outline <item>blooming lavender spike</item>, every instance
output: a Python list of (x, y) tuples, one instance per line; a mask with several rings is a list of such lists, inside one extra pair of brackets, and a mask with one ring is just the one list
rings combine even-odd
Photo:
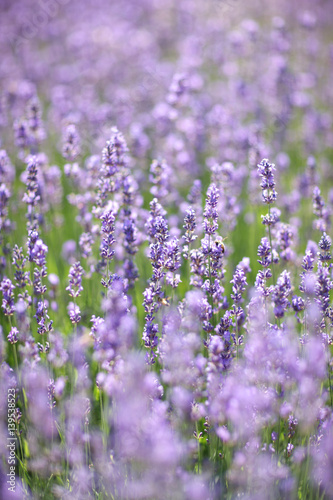
[(42, 120), (42, 112), (40, 102), (36, 95), (34, 96), (28, 101), (27, 106), (26, 115), (30, 136), (31, 149), (36, 151), (38, 144), (44, 140), (46, 135), (44, 127)]
[(242, 295), (246, 288), (247, 284), (245, 273), (243, 269), (238, 267), (235, 272), (233, 278), (230, 283), (232, 283), (233, 284), (231, 297), (233, 300), (235, 304), (239, 304), (243, 301)]
[(319, 306), (322, 311), (324, 316), (326, 316), (328, 312), (330, 301), (330, 291), (332, 288), (333, 284), (330, 278), (329, 270), (322, 262), (318, 262), (317, 279), (315, 287), (315, 293), (317, 298), (317, 302)]
[(316, 185), (313, 190), (313, 213), (317, 218), (313, 224), (314, 229), (324, 232), (328, 231), (331, 224), (331, 213), (328, 207), (326, 206), (320, 190)]
[(7, 188), (5, 184), (0, 184), (0, 229), (1, 235), (2, 235), (4, 231), (8, 231), (10, 228), (11, 224), (9, 219), (7, 218), (8, 214), (8, 207), (7, 207), (9, 199), (10, 199), (11, 195), (10, 191)]
[(194, 233), (196, 226), (196, 216), (195, 212), (193, 208), (188, 208), (184, 219), (184, 224), (183, 226), (185, 230), (185, 234), (183, 238), (185, 239), (185, 241), (188, 245), (194, 241), (197, 237), (198, 236)]
[(71, 162), (75, 161), (80, 153), (80, 138), (75, 125), (70, 123), (66, 128), (64, 132), (63, 143), (63, 147), (62, 151), (64, 158), (68, 159)]
[(272, 298), (275, 304), (274, 313), (277, 318), (281, 318), (285, 315), (286, 309), (291, 305), (288, 299), (291, 292), (291, 288), (290, 273), (284, 270), (278, 278), (277, 283), (273, 289)]
[(326, 263), (324, 262), (329, 262), (332, 258), (332, 256), (330, 252), (331, 244), (331, 240), (329, 236), (324, 232), (319, 242), (320, 253), (319, 251), (318, 253), (318, 257), (321, 262)]
[(218, 228), (218, 217), (217, 206), (219, 198), (219, 191), (215, 184), (211, 184), (209, 188), (208, 188), (205, 208), (204, 213), (204, 222), (203, 222), (205, 233), (210, 236), (216, 233), (216, 231)]
[(258, 261), (264, 268), (268, 268), (268, 267), (271, 263), (272, 258), (271, 255), (271, 247), (269, 241), (267, 237), (261, 238), (261, 242), (258, 248), (258, 253), (257, 253), (260, 258)]
[(110, 140), (107, 141), (105, 147), (102, 152), (103, 170), (105, 177), (109, 178), (120, 172), (124, 168), (128, 166), (128, 161), (127, 154), (128, 150), (126, 142), (123, 135), (120, 133), (116, 127), (113, 127), (111, 131), (112, 133)]
[(7, 337), (9, 342), (9, 343), (13, 344), (18, 342), (19, 334), (19, 332), (17, 328), (16, 327), (12, 327)]
[(70, 319), (73, 324), (77, 324), (80, 322), (81, 318), (81, 313), (80, 309), (78, 305), (73, 303), (74, 302), (70, 302), (68, 305), (68, 312)]
[(112, 211), (106, 211), (101, 217), (102, 223), (101, 232), (103, 233), (103, 237), (101, 245), (100, 252), (101, 256), (108, 261), (110, 261), (115, 253), (111, 246), (115, 243), (114, 235), (115, 227), (115, 217)]
[(15, 277), (16, 285), (20, 290), (26, 287), (30, 280), (28, 271), (25, 271), (26, 258), (24, 256), (22, 247), (19, 248), (16, 244), (13, 249), (13, 256), (12, 265), (16, 268), (14, 276)]
[(159, 200), (162, 200), (168, 195), (169, 191), (170, 168), (167, 164), (165, 160), (153, 160), (150, 169), (149, 181), (153, 183), (153, 187), (149, 190), (153, 196)]
[(45, 267), (46, 261), (46, 256), (48, 252), (48, 248), (46, 244), (42, 240), (39, 236), (38, 232), (34, 231), (29, 232), (28, 245), (28, 257), (30, 262), (34, 262), (38, 267)]
[(294, 234), (294, 230), (290, 225), (286, 224), (281, 224), (278, 229), (277, 234), (277, 243), (280, 250), (280, 256), (282, 260), (287, 261), (292, 261), (296, 255), (292, 249)]
[(92, 251), (92, 247), (94, 243), (94, 239), (93, 235), (89, 232), (85, 232), (81, 234), (79, 241), (79, 246), (81, 253), (84, 258), (88, 258), (91, 255)]
[(31, 156), (28, 158), (27, 169), (27, 181), (26, 179), (27, 190), (23, 197), (23, 202), (28, 205), (27, 219), (28, 219), (27, 225), (29, 231), (38, 230), (38, 216), (35, 212), (35, 208), (40, 200), (39, 189), (38, 180), (37, 182), (38, 167), (39, 165), (37, 156)]
[(268, 204), (272, 204), (276, 200), (277, 194), (275, 190), (275, 184), (274, 175), (275, 165), (271, 163), (270, 164), (268, 159), (264, 159), (257, 165), (259, 174), (261, 176), (262, 180), (260, 185), (262, 189), (262, 196), (264, 203)]
[(165, 268), (172, 272), (174, 272), (178, 269), (179, 269), (181, 265), (180, 258), (180, 250), (179, 243), (178, 239), (175, 236), (174, 238), (167, 242), (165, 246), (165, 254), (166, 258), (165, 263)]
[(15, 170), (5, 150), (0, 150), (0, 184), (4, 183), (7, 184), (11, 184), (15, 177)]
[(53, 321), (48, 322), (49, 319), (47, 306), (46, 305), (46, 301), (38, 301), (37, 304), (36, 309), (36, 313), (34, 316), (36, 319), (38, 327), (38, 334), (43, 335), (48, 332), (52, 331), (52, 327)]
[(69, 291), (69, 295), (74, 298), (78, 297), (81, 293), (83, 291), (82, 282), (82, 276), (84, 272), (82, 267), (79, 261), (76, 261), (71, 267), (69, 273), (69, 284), (67, 288), (66, 286), (66, 290)]
[(275, 226), (280, 220), (281, 211), (277, 208), (272, 208), (270, 211), (270, 213), (266, 215), (262, 215), (262, 224), (268, 226)]
[(15, 287), (12, 283), (10, 279), (6, 278), (4, 278), (1, 283), (0, 285), (0, 289), (3, 293), (2, 308), (6, 316), (10, 316), (13, 315), (15, 309), (14, 302), (14, 296), (13, 291)]

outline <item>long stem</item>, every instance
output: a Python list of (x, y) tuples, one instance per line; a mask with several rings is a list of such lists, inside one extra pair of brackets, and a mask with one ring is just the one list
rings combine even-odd
[(199, 433), (198, 423), (196, 420), (196, 435), (198, 446), (198, 474), (202, 473), (201, 472), (201, 452), (200, 448)]
[[(269, 224), (268, 228), (269, 234), (269, 238), (271, 250), (271, 258), (272, 272), (273, 282), (274, 286), (276, 284), (275, 277), (274, 265), (273, 258), (273, 251), (272, 240), (271, 231), (271, 227)], [(268, 206), (269, 212), (269, 220), (270, 218), (270, 205)]]

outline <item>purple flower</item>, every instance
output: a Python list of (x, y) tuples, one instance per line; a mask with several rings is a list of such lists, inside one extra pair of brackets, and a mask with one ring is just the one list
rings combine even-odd
[(15, 176), (15, 170), (5, 150), (0, 150), (0, 184), (4, 183), (7, 184), (11, 184)]
[(322, 262), (318, 262), (318, 269), (316, 275), (317, 279), (315, 287), (315, 293), (317, 298), (317, 302), (321, 309), (324, 314), (325, 315), (329, 307), (330, 301), (330, 291), (332, 288), (332, 282), (330, 278), (330, 274), (329, 269), (322, 264)]
[(19, 336), (19, 332), (17, 328), (16, 327), (12, 327), (7, 337), (9, 342), (10, 343), (12, 344), (17, 343)]
[(24, 270), (25, 268), (26, 260), (24, 256), (22, 246), (20, 249), (16, 244), (13, 249), (13, 256), (12, 265), (16, 268), (14, 277), (15, 275), (16, 286), (21, 289), (25, 288), (27, 284), (28, 284), (30, 280), (29, 276), (29, 272)]
[(71, 261), (75, 260), (74, 258), (76, 250), (76, 242), (73, 240), (68, 240), (63, 243), (61, 253), (62, 258), (70, 263), (74, 263)]
[(187, 244), (189, 244), (194, 241), (198, 237), (194, 233), (196, 226), (196, 216), (195, 212), (193, 208), (188, 208), (184, 219), (184, 224), (183, 226), (185, 230), (185, 234), (183, 238), (184, 238)]
[(45, 139), (45, 132), (42, 120), (42, 112), (40, 102), (37, 96), (33, 96), (27, 103), (26, 114), (26, 118), (29, 131), (30, 135), (29, 136), (30, 144), (31, 148), (36, 150), (38, 145), (41, 141)]
[(115, 252), (112, 247), (115, 242), (114, 236), (115, 228), (115, 217), (112, 211), (107, 211), (101, 216), (102, 224), (101, 231), (103, 234), (103, 238), (101, 243), (100, 252), (101, 257), (109, 262), (113, 257)]
[(315, 185), (313, 192), (313, 212), (316, 216), (318, 220), (315, 220), (313, 224), (314, 228), (323, 232), (327, 231), (330, 226), (331, 213), (328, 207), (325, 206), (325, 203), (321, 195), (320, 189)]
[(15, 309), (14, 302), (14, 296), (13, 291), (15, 287), (12, 283), (10, 279), (6, 278), (4, 278), (1, 283), (0, 285), (0, 289), (3, 293), (2, 308), (6, 316), (10, 316), (13, 315)]
[[(86, 258), (90, 256), (92, 252), (92, 247), (94, 243), (94, 239), (93, 235), (89, 232), (85, 232), (81, 234), (79, 241), (79, 247), (83, 257)], [(74, 250), (73, 255), (75, 252), (75, 247)]]
[(291, 293), (291, 288), (290, 273), (284, 270), (278, 278), (272, 294), (272, 299), (275, 305), (274, 309), (274, 313), (277, 318), (281, 318), (285, 315), (286, 309), (290, 306), (289, 297)]
[(65, 158), (72, 162), (77, 158), (80, 153), (80, 138), (75, 125), (73, 124), (68, 124), (64, 132), (62, 153)]
[(262, 180), (260, 185), (262, 189), (262, 196), (264, 203), (268, 204), (272, 204), (276, 200), (277, 196), (275, 189), (275, 182), (274, 177), (275, 165), (270, 163), (269, 163), (268, 159), (264, 159), (257, 165), (259, 174)]
[(38, 232), (34, 231), (29, 232), (28, 245), (28, 257), (30, 262), (34, 262), (38, 267), (44, 267), (46, 263), (46, 256), (48, 252), (48, 248), (47, 246), (39, 236)]
[(120, 172), (123, 168), (127, 167), (128, 163), (127, 152), (128, 150), (126, 142), (123, 136), (116, 127), (113, 127), (111, 131), (112, 133), (110, 140), (106, 142), (106, 145), (102, 152), (103, 170), (104, 176), (107, 178), (113, 177), (116, 174)]
[(277, 208), (272, 208), (270, 211), (270, 213), (266, 215), (262, 215), (262, 224), (268, 226), (275, 226), (280, 220), (281, 211)]
[(261, 239), (261, 244), (259, 245), (257, 255), (261, 258), (257, 260), (265, 269), (271, 264), (272, 258), (271, 251), (271, 247), (269, 241), (267, 237), (265, 237)]
[(27, 161), (26, 178), (26, 182), (27, 190), (23, 197), (23, 201), (28, 205), (28, 217), (30, 224), (34, 224), (32, 212), (33, 208), (37, 205), (40, 200), (39, 190), (39, 186), (37, 178), (38, 172), (39, 162), (37, 156), (29, 156)]
[(131, 218), (126, 218), (124, 221), (123, 228), (125, 239), (124, 245), (127, 252), (131, 255), (135, 255), (137, 251), (137, 246), (135, 245), (136, 241), (136, 237), (137, 229), (135, 223), (135, 221)]
[(48, 311), (46, 303), (46, 301), (38, 301), (37, 304), (36, 309), (36, 313), (34, 316), (36, 319), (38, 327), (38, 334), (43, 335), (48, 332), (52, 331), (52, 327), (53, 321), (47, 322), (49, 320)]
[(189, 193), (188, 198), (189, 203), (191, 203), (193, 205), (201, 204), (201, 190), (202, 188), (201, 181), (197, 179), (195, 181), (194, 179), (193, 185)]
[(282, 260), (287, 261), (293, 261), (295, 254), (291, 248), (293, 244), (294, 230), (293, 232), (292, 227), (287, 224), (281, 224), (278, 229), (277, 234), (277, 243), (280, 249), (280, 256)]
[(165, 244), (165, 263), (164, 265), (166, 269), (172, 272), (174, 272), (178, 269), (179, 269), (181, 265), (180, 258), (180, 253), (179, 240), (175, 237), (169, 241)]
[(75, 298), (79, 296), (83, 290), (82, 283), (82, 276), (84, 272), (82, 267), (79, 261), (76, 261), (71, 267), (69, 273), (69, 286), (65, 289), (70, 292), (69, 293), (70, 296)]
[(207, 194), (206, 203), (204, 213), (204, 220), (203, 224), (204, 230), (207, 235), (211, 235), (215, 234), (218, 227), (218, 215), (217, 206), (219, 198), (219, 190), (215, 184), (211, 184), (208, 189)]
[(159, 200), (163, 199), (169, 194), (170, 188), (170, 177), (171, 171), (165, 160), (153, 160), (150, 169), (149, 181), (153, 183), (153, 186), (150, 190), (151, 194)]
[(6, 230), (10, 229), (10, 222), (8, 218), (7, 220), (8, 211), (7, 207), (11, 194), (9, 190), (7, 188), (5, 184), (0, 184), (0, 230), (2, 233), (5, 229)]
[(231, 297), (236, 305), (243, 301), (242, 296), (242, 295), (246, 288), (247, 284), (246, 277), (244, 272), (242, 268), (238, 267), (235, 272), (233, 278), (233, 279), (229, 282), (233, 284)]
[(318, 253), (318, 257), (321, 262), (329, 262), (332, 258), (331, 254), (330, 253), (331, 244), (331, 240), (329, 236), (324, 232), (319, 242), (320, 253), (319, 251)]
[(70, 320), (73, 324), (77, 324), (80, 322), (81, 318), (81, 313), (80, 309), (78, 305), (73, 303), (74, 302), (70, 302), (67, 307)]

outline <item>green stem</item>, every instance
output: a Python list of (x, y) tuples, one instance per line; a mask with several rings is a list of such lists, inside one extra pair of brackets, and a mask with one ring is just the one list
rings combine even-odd
[(196, 428), (196, 435), (198, 446), (198, 474), (202, 473), (201, 472), (201, 452), (200, 448), (199, 433), (198, 423), (197, 420), (195, 424)]
[[(275, 285), (276, 283), (275, 279), (275, 275), (273, 259), (273, 251), (272, 240), (271, 231), (271, 227), (269, 224), (268, 228), (269, 234), (269, 238), (271, 250), (271, 258), (272, 270), (273, 284)], [(268, 208), (269, 210), (269, 219), (270, 217), (270, 204)]]

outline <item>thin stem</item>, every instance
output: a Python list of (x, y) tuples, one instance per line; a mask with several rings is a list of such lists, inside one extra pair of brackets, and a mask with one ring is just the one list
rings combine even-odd
[[(269, 238), (271, 250), (271, 256), (272, 272), (273, 282), (274, 286), (276, 284), (275, 277), (274, 265), (273, 258), (273, 251), (272, 240), (271, 231), (271, 227), (269, 224), (268, 228), (269, 234)], [(269, 220), (270, 218), (270, 205), (268, 205), (269, 215)]]

